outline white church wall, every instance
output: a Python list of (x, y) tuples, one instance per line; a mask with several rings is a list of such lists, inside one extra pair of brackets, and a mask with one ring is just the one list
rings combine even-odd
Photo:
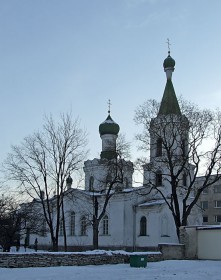
[(124, 212), (124, 235), (123, 233), (124, 239), (124, 246), (127, 247), (133, 247), (134, 245), (135, 224), (135, 220), (134, 205), (136, 202), (136, 196), (135, 192), (131, 192), (133, 193), (128, 193), (125, 199), (124, 205), (125, 203)]
[(133, 233), (134, 229), (133, 224), (133, 214), (134, 194), (133, 192), (129, 193), (125, 193), (121, 192), (121, 193), (114, 195), (111, 199), (108, 204), (107, 213), (109, 220), (109, 232), (108, 236), (102, 235), (102, 220), (100, 226), (99, 245), (101, 246), (120, 247), (124, 248), (129, 247), (133, 247)]
[(85, 190), (90, 190), (90, 180), (91, 176), (94, 178), (93, 187), (94, 190), (100, 190), (104, 189), (106, 180), (107, 172), (107, 165), (104, 163), (102, 163), (102, 160), (96, 159), (92, 159), (94, 160), (89, 160), (85, 162), (84, 166), (85, 178)]
[[(141, 209), (138, 208), (137, 212), (136, 227), (136, 247), (157, 247), (159, 243), (178, 243), (178, 239), (177, 237), (173, 219), (171, 214), (166, 205), (157, 206)], [(147, 219), (147, 236), (140, 236), (140, 220), (144, 215)]]
[[(106, 246), (104, 245), (116, 247), (114, 246), (123, 246), (124, 234), (123, 228), (124, 224), (124, 204), (120, 197), (116, 195), (116, 197), (112, 197), (109, 203), (109, 206), (107, 211), (109, 215), (110, 223), (110, 236), (108, 240), (105, 239), (105, 237), (100, 236), (100, 245)], [(108, 241), (109, 243), (106, 242)]]

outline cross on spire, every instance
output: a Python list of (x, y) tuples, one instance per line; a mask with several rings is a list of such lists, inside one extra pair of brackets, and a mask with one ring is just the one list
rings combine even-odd
[(168, 54), (170, 54), (170, 48), (171, 44), (169, 38), (167, 38), (167, 42), (166, 42), (168, 46)]
[(108, 101), (108, 114), (110, 114), (110, 106), (112, 105), (110, 99)]

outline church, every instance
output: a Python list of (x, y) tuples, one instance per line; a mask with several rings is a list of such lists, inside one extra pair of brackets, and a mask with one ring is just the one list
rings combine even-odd
[[(112, 118), (108, 110), (108, 115), (105, 121), (100, 124), (99, 129), (102, 145), (102, 149), (100, 154), (100, 158), (84, 161), (85, 189), (72, 188), (72, 178), (69, 176), (66, 182), (67, 186), (64, 197), (65, 228), (67, 245), (69, 250), (88, 249), (93, 248), (94, 237), (93, 224), (93, 216), (99, 217), (102, 211), (98, 225), (97, 235), (99, 248), (110, 249), (139, 250), (147, 250), (151, 248), (155, 248), (162, 243), (179, 243), (173, 216), (164, 198), (169, 197), (171, 191), (170, 186), (166, 180), (163, 180), (162, 171), (164, 175), (167, 171), (167, 167), (157, 160), (162, 154), (162, 146), (159, 140), (155, 136), (150, 133), (150, 158), (148, 163), (143, 166), (143, 185), (139, 187), (132, 186), (134, 168), (132, 162), (121, 159), (121, 165), (116, 165), (117, 153), (116, 147), (117, 139), (120, 127)], [(175, 63), (169, 52), (167, 57), (164, 61), (164, 70), (166, 73), (166, 84), (158, 114), (151, 122), (151, 127), (157, 127), (162, 120), (162, 116), (170, 117), (172, 115), (180, 118), (185, 126), (189, 122), (181, 112), (173, 86), (172, 79)], [(51, 248), (51, 243), (50, 236), (46, 229), (40, 234), (29, 234), (28, 239), (30, 245), (34, 243), (37, 237), (39, 248)], [(194, 225), (202, 223), (201, 212), (193, 211), (189, 220)], [(64, 237), (64, 224), (62, 223), (59, 230), (59, 245), (62, 246)], [(174, 157), (178, 157), (184, 150), (177, 148)], [(152, 189), (153, 182), (159, 187), (160, 193)], [(188, 138), (188, 128), (182, 137)], [(152, 172), (150, 166), (155, 166), (156, 172)], [(183, 176), (183, 184), (189, 184)], [(188, 164), (187, 168), (191, 170), (192, 166)], [(181, 194), (179, 199), (183, 199)], [(180, 134), (175, 137), (181, 137)]]

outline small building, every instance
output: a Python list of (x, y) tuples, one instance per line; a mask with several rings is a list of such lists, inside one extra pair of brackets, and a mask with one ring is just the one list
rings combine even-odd
[(191, 226), (183, 227), (181, 230), (181, 241), (185, 246), (185, 257), (189, 259), (198, 259), (217, 260), (221, 260), (221, 226), (217, 226), (213, 225), (215, 226)]

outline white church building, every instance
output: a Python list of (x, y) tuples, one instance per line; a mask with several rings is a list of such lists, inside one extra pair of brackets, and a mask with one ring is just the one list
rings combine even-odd
[[(139, 187), (133, 187), (132, 183), (133, 174), (134, 170), (132, 161), (125, 161), (122, 169), (123, 179), (122, 183), (118, 184), (113, 188), (111, 197), (107, 204), (105, 214), (99, 224), (99, 248), (121, 249), (132, 250), (145, 250), (156, 247), (161, 243), (178, 243), (175, 225), (171, 212), (160, 194), (155, 191), (151, 192), (149, 184), (150, 180), (158, 180), (158, 184), (162, 184), (161, 188), (165, 195), (170, 195), (170, 186), (163, 185), (162, 178), (155, 178), (148, 168), (148, 164), (156, 164), (156, 158), (158, 155), (156, 140), (153, 136), (151, 140), (150, 158), (149, 163), (144, 166), (144, 173), (143, 186)], [(93, 214), (95, 195), (98, 206), (98, 213), (106, 198), (108, 167), (107, 162), (113, 160), (116, 156), (116, 143), (120, 127), (112, 118), (109, 111), (106, 120), (100, 124), (99, 131), (102, 143), (102, 150), (99, 158), (85, 161), (83, 170), (85, 175), (85, 189), (71, 188), (72, 180), (70, 176), (67, 180), (67, 188), (64, 198), (64, 202), (66, 226), (67, 243), (69, 250), (88, 249), (93, 247), (93, 229), (89, 219)], [(180, 114), (180, 110), (173, 86), (171, 78), (175, 63), (169, 54), (164, 63), (164, 67), (167, 77), (166, 85), (158, 115), (153, 120), (151, 125), (155, 125), (160, 121), (161, 115)], [(38, 246), (48, 248), (51, 246), (50, 236), (47, 231), (42, 234), (30, 234), (29, 239), (29, 245), (34, 244), (36, 236), (38, 240)], [(194, 212), (190, 218), (191, 223), (196, 224), (201, 222), (201, 218)], [(61, 224), (60, 230), (59, 245), (63, 245), (63, 229)]]

